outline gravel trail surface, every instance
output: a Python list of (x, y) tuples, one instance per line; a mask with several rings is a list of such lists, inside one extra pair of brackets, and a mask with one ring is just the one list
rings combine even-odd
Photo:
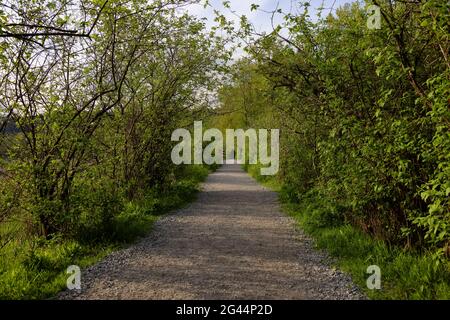
[(327, 256), (314, 248), (312, 241), (299, 230), (292, 219), (281, 212), (276, 193), (264, 188), (252, 179), (238, 165), (225, 165), (209, 176), (195, 202), (159, 220), (150, 235), (131, 247), (113, 253), (101, 262), (82, 271), (82, 291), (62, 291), (56, 298), (63, 299), (365, 299), (352, 282), (350, 277), (331, 267)]

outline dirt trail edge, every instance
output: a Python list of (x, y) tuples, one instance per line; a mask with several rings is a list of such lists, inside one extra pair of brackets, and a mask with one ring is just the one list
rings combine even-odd
[(325, 253), (313, 249), (312, 241), (297, 228), (294, 221), (281, 212), (276, 193), (261, 186), (251, 178), (238, 165), (225, 165), (209, 176), (195, 202), (159, 220), (150, 235), (131, 247), (111, 254), (103, 261), (82, 271), (82, 291), (62, 291), (56, 298), (63, 299), (360, 299), (364, 297), (348, 276), (330, 267)]

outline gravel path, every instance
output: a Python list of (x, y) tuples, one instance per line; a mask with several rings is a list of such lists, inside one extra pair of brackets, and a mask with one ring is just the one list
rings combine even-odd
[(58, 295), (58, 299), (359, 299), (364, 298), (348, 276), (330, 267), (326, 255), (314, 249), (311, 240), (295, 227), (294, 221), (281, 212), (276, 193), (268, 190), (258, 184), (237, 165), (226, 165), (208, 177), (197, 200), (189, 206), (163, 218), (157, 222), (151, 235), (132, 247), (111, 254), (104, 261), (82, 271), (82, 291), (64, 291)]

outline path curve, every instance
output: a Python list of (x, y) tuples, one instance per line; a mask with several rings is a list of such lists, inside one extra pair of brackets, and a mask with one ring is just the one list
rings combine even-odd
[(326, 255), (314, 249), (312, 241), (296, 228), (294, 220), (282, 213), (275, 193), (261, 186), (251, 178), (238, 165), (225, 165), (216, 172), (210, 175), (203, 185), (196, 201), (185, 208), (163, 218), (156, 223), (153, 232), (137, 244), (109, 255), (104, 261), (82, 271), (82, 291), (64, 291), (57, 296), (61, 299), (359, 299), (364, 298), (348, 276), (330, 267)]

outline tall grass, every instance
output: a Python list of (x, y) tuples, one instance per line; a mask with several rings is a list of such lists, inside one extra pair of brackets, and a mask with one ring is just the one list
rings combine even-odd
[(77, 265), (82, 268), (90, 265), (100, 260), (113, 251), (135, 242), (139, 238), (149, 233), (155, 221), (162, 215), (174, 209), (182, 207), (193, 200), (198, 190), (199, 183), (205, 179), (214, 167), (194, 166), (185, 167), (182, 177), (175, 182), (163, 193), (150, 189), (142, 200), (126, 203), (121, 213), (114, 217), (109, 236), (96, 234), (96, 229), (85, 228), (82, 232), (73, 239), (65, 239), (58, 237), (48, 240), (41, 238), (24, 236), (26, 225), (19, 220), (9, 223), (0, 224), (0, 232), (11, 234), (13, 228), (15, 232), (13, 240), (0, 250), (0, 300), (9, 299), (38, 299), (49, 298), (65, 288), (67, 276), (66, 270), (69, 265)]

